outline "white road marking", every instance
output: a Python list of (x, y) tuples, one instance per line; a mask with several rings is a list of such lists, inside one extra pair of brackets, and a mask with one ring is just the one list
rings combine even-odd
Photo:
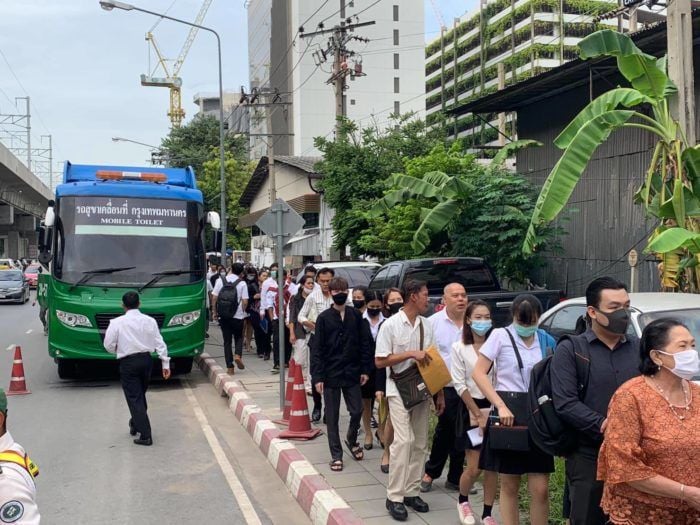
[(30, 329), (26, 331), (26, 334), (31, 334), (33, 331), (33, 329)]
[(262, 525), (261, 521), (256, 512), (250, 500), (218, 440), (209, 423), (201, 407), (188, 383), (184, 381), (183, 388), (186, 396), (192, 407), (196, 417), (222, 471), (248, 525)]

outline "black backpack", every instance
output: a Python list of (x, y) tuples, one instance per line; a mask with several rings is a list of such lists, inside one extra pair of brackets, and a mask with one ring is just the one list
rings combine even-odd
[(241, 278), (232, 283), (222, 277), (223, 281), (223, 286), (218, 295), (216, 305), (219, 318), (226, 319), (233, 319), (238, 309), (240, 301), (238, 297), (237, 286), (241, 281)]
[[(550, 373), (553, 356), (549, 355), (532, 368), (528, 396), (528, 404), (530, 411), (530, 416), (528, 424), (529, 432), (533, 442), (543, 451), (554, 456), (565, 456), (573, 452), (577, 444), (577, 431), (562, 420), (556, 412), (552, 399), (552, 390)], [(565, 340), (572, 341), (576, 366), (578, 396), (581, 400), (585, 395), (588, 385), (590, 373), (590, 355), (586, 341), (582, 340), (582, 336), (564, 336), (559, 340), (558, 344)]]

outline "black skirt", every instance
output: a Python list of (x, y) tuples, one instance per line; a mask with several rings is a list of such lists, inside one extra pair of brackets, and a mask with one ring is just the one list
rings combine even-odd
[(529, 452), (494, 450), (489, 447), (489, 433), (490, 425), (486, 426), (479, 462), (479, 468), (483, 470), (491, 471), (503, 474), (520, 475), (534, 473), (548, 474), (554, 472), (554, 460), (553, 456), (547, 454), (540, 449), (533, 443), (532, 439), (529, 440), (530, 448)]
[[(461, 418), (464, 423), (455, 425), (457, 433), (455, 440), (455, 449), (460, 450), (480, 450), (482, 445), (473, 446), (467, 434), (468, 431), (479, 427), (470, 425), (470, 419), (469, 412), (462, 401), (460, 408), (461, 413), (457, 419)], [(483, 409), (490, 408), (491, 405), (488, 399), (473, 398), (475, 403), (479, 409)]]
[(369, 380), (365, 384), (361, 386), (362, 399), (375, 399), (376, 390), (375, 371), (369, 374)]

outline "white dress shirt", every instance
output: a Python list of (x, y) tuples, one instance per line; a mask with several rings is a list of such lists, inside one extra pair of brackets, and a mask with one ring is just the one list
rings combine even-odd
[[(238, 301), (238, 306), (234, 318), (237, 319), (245, 319), (248, 315), (244, 308), (243, 301), (249, 299), (247, 282), (234, 275), (228, 275), (225, 280), (230, 283), (234, 283), (240, 279), (240, 281), (236, 286)], [(223, 287), (223, 279), (217, 279), (212, 294), (214, 297), (218, 297)]]
[[(448, 317), (446, 308), (429, 317), (428, 319), (432, 326), (436, 343), (439, 351), (448, 369), (451, 370), (451, 363), (452, 345), (462, 339), (463, 322), (457, 324)], [(453, 383), (449, 383), (446, 387), (454, 387)]]
[[(465, 390), (468, 390), (473, 399), (485, 399), (484, 395), (473, 380), (473, 373), (478, 356), (472, 344), (466, 345), (461, 340), (453, 344), (451, 352), (451, 373), (453, 380), (453, 385), (460, 397)], [(493, 377), (493, 367), (487, 375), (492, 382)]]
[(110, 353), (116, 354), (118, 360), (133, 354), (148, 352), (149, 353), (156, 351), (162, 363), (162, 369), (169, 369), (169, 361), (167, 347), (161, 335), (156, 322), (152, 317), (143, 314), (137, 309), (131, 309), (121, 316), (111, 320), (105, 335), (104, 344), (105, 349)]
[[(420, 325), (422, 322), (424, 332), (423, 351), (435, 343), (431, 323), (424, 316), (417, 316), (413, 326), (402, 309), (384, 322), (377, 336), (375, 357), (384, 357), (409, 351), (421, 350), (420, 343)], [(387, 397), (399, 396), (398, 390), (390, 376), (391, 367), (386, 367), (387, 378), (386, 393)], [(397, 374), (406, 370), (416, 362), (412, 359), (408, 359), (392, 367)]]
[[(5, 521), (0, 516), (0, 523), (15, 523), (19, 525), (40, 525), (40, 516), (36, 502), (36, 487), (33, 477), (22, 467), (14, 463), (0, 461), (0, 515), (6, 517)], [(12, 451), (24, 456), (26, 452), (19, 444), (15, 442), (8, 431), (0, 437), (0, 451)]]
[(269, 276), (262, 284), (260, 292), (261, 299), (260, 300), (260, 305), (259, 309), (260, 313), (265, 313), (266, 310), (272, 306), (267, 303), (268, 289), (269, 291), (270, 286), (277, 286), (277, 280)]
[[(531, 371), (535, 364), (542, 360), (542, 355), (536, 334), (531, 347), (526, 346), (511, 324), (506, 328), (500, 328), (493, 330), (488, 339), (480, 349), (480, 353), (493, 362), (496, 370), (495, 379), (495, 389), (503, 391), (527, 392)], [(519, 369), (516, 355), (506, 329), (510, 332), (518, 348), (523, 364), (523, 370)]]
[(386, 319), (381, 312), (374, 320), (368, 314), (366, 310), (363, 314), (363, 318), (367, 320), (373, 339), (376, 342), (377, 337), (379, 329), (383, 321)]

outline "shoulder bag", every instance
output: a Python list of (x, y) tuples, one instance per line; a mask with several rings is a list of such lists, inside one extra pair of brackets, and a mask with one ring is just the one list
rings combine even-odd
[[(530, 444), (528, 426), (529, 413), (528, 406), (528, 392), (496, 391), (507, 407), (514, 416), (513, 426), (508, 427), (495, 422), (489, 428), (489, 437), (488, 441), (489, 447), (493, 450), (521, 452), (526, 452), (530, 450)], [(521, 376), (526, 387), (527, 383), (524, 378), (523, 373), (524, 365), (514, 338), (508, 329), (504, 327), (513, 347)]]
[[(421, 375), (417, 365), (414, 363), (406, 370), (397, 374), (393, 371), (393, 367), (390, 367), (390, 377), (394, 382), (398, 391), (404, 406), (408, 410), (432, 397), (430, 392), (424, 380)], [(422, 319), (421, 318), (419, 327), (420, 333), (420, 350), (423, 350), (424, 342), (424, 331)]]

